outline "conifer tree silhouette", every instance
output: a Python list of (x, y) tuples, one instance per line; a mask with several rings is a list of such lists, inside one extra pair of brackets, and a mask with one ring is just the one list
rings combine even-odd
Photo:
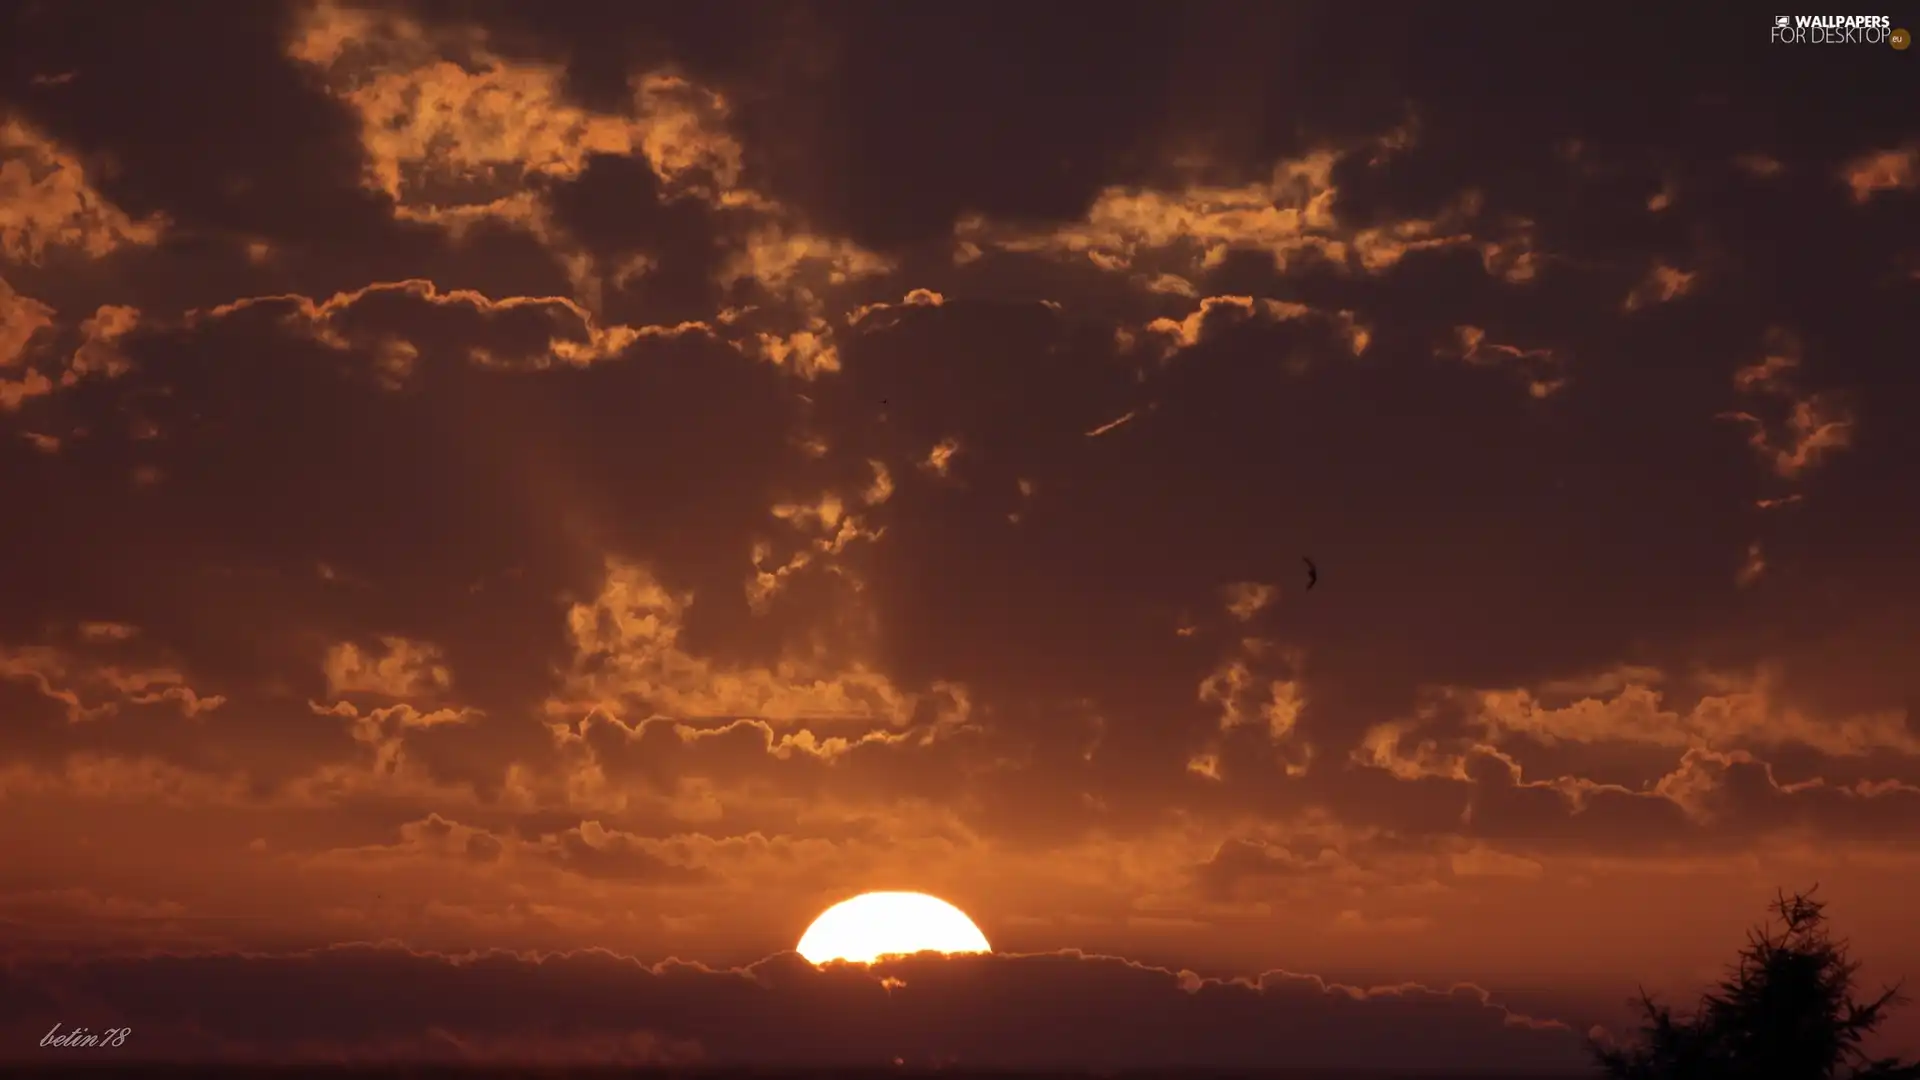
[(1593, 1045), (1594, 1057), (1607, 1076), (1629, 1080), (1920, 1080), (1920, 1063), (1868, 1058), (1862, 1041), (1882, 1023), (1888, 1010), (1905, 1001), (1895, 986), (1864, 1002), (1853, 998), (1857, 962), (1850, 958), (1846, 943), (1829, 936), (1823, 902), (1813, 899), (1814, 887), (1805, 893), (1779, 894), (1771, 907), (1776, 919), (1753, 930), (1726, 978), (1702, 996), (1694, 1014), (1681, 1017), (1643, 991), (1638, 1002), (1643, 1016), (1639, 1042), (1625, 1047)]

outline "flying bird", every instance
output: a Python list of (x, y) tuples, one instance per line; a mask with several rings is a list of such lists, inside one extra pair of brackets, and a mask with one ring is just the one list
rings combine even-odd
[(1317, 566), (1311, 558), (1303, 556), (1302, 560), (1306, 567), (1307, 573), (1307, 582), (1306, 589), (1311, 590), (1317, 584), (1318, 576)]

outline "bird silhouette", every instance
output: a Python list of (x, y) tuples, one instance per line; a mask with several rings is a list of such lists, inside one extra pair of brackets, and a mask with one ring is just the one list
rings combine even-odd
[(1307, 582), (1306, 589), (1310, 590), (1317, 584), (1318, 578), (1318, 573), (1317, 566), (1311, 558), (1303, 556), (1302, 560), (1306, 567), (1307, 573)]

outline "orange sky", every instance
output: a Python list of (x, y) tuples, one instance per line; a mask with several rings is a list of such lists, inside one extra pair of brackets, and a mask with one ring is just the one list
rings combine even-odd
[[(0, 4), (0, 915), (4, 1057), (28, 1051), (48, 1025), (129, 1026), (148, 1054), (890, 1062), (1566, 1065), (1639, 983), (1680, 994), (1717, 974), (1778, 887), (1819, 886), (1873, 981), (1920, 973), (1920, 721), (1913, 717), (1920, 641), (1920, 384), (1906, 332), (1920, 294), (1913, 58), (1886, 48), (1768, 46), (1765, 18), (1685, 17), (1623, 45), (1574, 42), (1518, 11), (1472, 25), (1390, 7), (1132, 4), (1100, 14), (806, 3), (655, 18), (627, 5), (151, 5), (102, 21), (57, 5)], [(1004, 956), (819, 973), (784, 952), (825, 906), (880, 887), (934, 892), (974, 917)], [(1894, 1015), (1889, 1047), (1920, 1052), (1919, 1010)]]

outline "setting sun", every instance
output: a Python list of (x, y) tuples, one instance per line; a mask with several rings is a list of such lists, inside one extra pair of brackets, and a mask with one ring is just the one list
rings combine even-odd
[(868, 964), (882, 956), (931, 951), (951, 954), (992, 951), (988, 941), (970, 918), (957, 907), (930, 895), (914, 892), (869, 892), (834, 905), (821, 914), (803, 935), (796, 949), (803, 958), (817, 965), (836, 959)]

